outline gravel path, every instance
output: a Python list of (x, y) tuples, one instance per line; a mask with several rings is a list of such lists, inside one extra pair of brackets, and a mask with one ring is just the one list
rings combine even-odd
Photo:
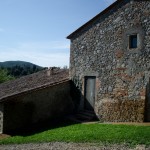
[(87, 143), (71, 143), (57, 142), (53, 142), (51, 143), (45, 143), (33, 144), (29, 144), (13, 145), (0, 145), (0, 150), (150, 150), (150, 146), (149, 148), (145, 148), (145, 146), (144, 145), (140, 145), (133, 149), (132, 149), (125, 145), (115, 145), (107, 146), (95, 144)]

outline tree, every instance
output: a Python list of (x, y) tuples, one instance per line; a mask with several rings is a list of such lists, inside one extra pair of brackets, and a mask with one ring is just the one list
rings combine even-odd
[(1, 69), (0, 67), (0, 83), (2, 83), (6, 81), (8, 81), (13, 79), (15, 78), (10, 75), (8, 75), (8, 71), (5, 69)]

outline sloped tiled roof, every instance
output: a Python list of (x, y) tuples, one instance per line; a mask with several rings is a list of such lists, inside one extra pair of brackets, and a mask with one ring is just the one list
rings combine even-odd
[(10, 97), (24, 93), (34, 90), (43, 89), (41, 88), (46, 88), (46, 87), (61, 83), (69, 80), (69, 70), (67, 69), (55, 69), (52, 71), (49, 69), (45, 69), (47, 70), (40, 71), (36, 73), (19, 78), (15, 80), (10, 81), (0, 84), (0, 103), (9, 97)]

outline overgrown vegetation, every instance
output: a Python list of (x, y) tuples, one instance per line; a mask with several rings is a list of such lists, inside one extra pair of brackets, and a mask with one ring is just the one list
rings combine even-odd
[(43, 132), (28, 136), (16, 136), (5, 139), (0, 140), (0, 144), (12, 144), (33, 143), (58, 141), (61, 142), (90, 142), (108, 144), (120, 144), (125, 143), (130, 145), (131, 146), (139, 144), (144, 144), (148, 146), (150, 145), (150, 127), (148, 126), (141, 126), (121, 125), (117, 125), (101, 124), (95, 123), (97, 124), (77, 124), (63, 127), (59, 127), (54, 129), (48, 130)]
[(0, 67), (0, 83), (2, 83), (13, 79), (15, 78), (7, 73), (9, 72), (5, 69), (1, 69)]

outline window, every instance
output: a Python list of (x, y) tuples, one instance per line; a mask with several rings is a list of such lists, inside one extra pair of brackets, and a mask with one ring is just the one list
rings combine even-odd
[(129, 38), (129, 48), (137, 48), (138, 44), (137, 39), (137, 34), (133, 35), (130, 35)]
[(129, 50), (132, 54), (132, 52), (135, 53), (144, 48), (144, 40), (145, 32), (143, 28), (139, 25), (140, 26), (135, 26), (129, 27), (122, 32), (124, 32), (123, 34), (122, 41), (123, 39), (122, 45), (124, 50)]

